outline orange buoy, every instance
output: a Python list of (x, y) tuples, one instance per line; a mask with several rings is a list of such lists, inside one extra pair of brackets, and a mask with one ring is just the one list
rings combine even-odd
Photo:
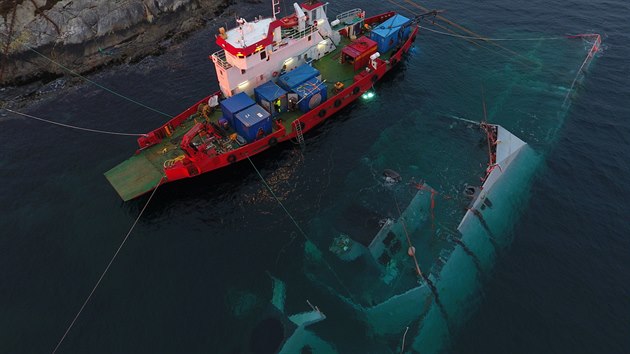
[(415, 248), (416, 247), (412, 246), (408, 248), (408, 254), (410, 257), (414, 257), (415, 255)]

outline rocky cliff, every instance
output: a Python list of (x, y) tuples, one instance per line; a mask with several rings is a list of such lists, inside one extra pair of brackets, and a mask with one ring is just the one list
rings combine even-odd
[(0, 85), (17, 84), (48, 76), (56, 76), (63, 73), (63, 69), (36, 53), (42, 53), (70, 69), (83, 73), (113, 62), (132, 60), (166, 49), (157, 44), (165, 38), (176, 37), (200, 27), (207, 20), (217, 15), (229, 4), (230, 0), (112, 0), (104, 1), (82, 0), (3, 0), (0, 4), (0, 52), (2, 56), (0, 63)]

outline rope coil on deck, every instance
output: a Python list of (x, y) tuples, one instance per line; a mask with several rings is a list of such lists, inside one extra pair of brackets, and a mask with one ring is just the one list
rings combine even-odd
[(168, 168), (171, 167), (178, 162), (179, 162), (185, 159), (187, 157), (184, 155), (180, 155), (176, 157), (171, 159), (169, 159), (164, 161), (163, 166), (164, 168)]

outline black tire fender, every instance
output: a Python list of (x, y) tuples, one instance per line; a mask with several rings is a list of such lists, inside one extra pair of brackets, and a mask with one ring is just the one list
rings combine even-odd
[(358, 86), (354, 88), (352, 92), (354, 94), (352, 95), (356, 95), (359, 94), (360, 90), (360, 89)]
[(268, 144), (270, 146), (275, 146), (278, 142), (276, 137), (273, 137), (269, 139)]
[(236, 162), (237, 159), (235, 155), (233, 154), (232, 154), (227, 157), (227, 161), (230, 163), (232, 163)]
[(324, 118), (326, 115), (326, 111), (325, 109), (321, 109), (318, 113), (318, 115), (320, 118)]
[(337, 108), (341, 105), (341, 101), (342, 100), (339, 99), (335, 100), (334, 105), (335, 108)]

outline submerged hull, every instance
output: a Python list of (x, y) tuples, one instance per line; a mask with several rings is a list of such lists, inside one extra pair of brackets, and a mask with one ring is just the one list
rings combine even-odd
[[(226, 167), (260, 153), (279, 143), (293, 139), (302, 139), (301, 135), (311, 130), (360, 97), (364, 93), (369, 90), (402, 60), (411, 47), (418, 33), (418, 27), (414, 24), (409, 33), (397, 48), (392, 49), (387, 59), (376, 58), (373, 65), (370, 69), (355, 71), (352, 77), (352, 83), (339, 90), (332, 91), (330, 87), (328, 98), (316, 107), (298, 117), (289, 124), (274, 123), (272, 132), (260, 139), (219, 154), (186, 154), (174, 140), (187, 133), (191, 126), (195, 113), (199, 116), (203, 105), (212, 97), (221, 93), (219, 92), (204, 98), (157, 129), (138, 139), (139, 148), (134, 156), (106, 172), (105, 176), (123, 200), (128, 201), (151, 191), (161, 184), (192, 177)], [(389, 12), (362, 20), (365, 24), (373, 26), (394, 16), (395, 12)], [(329, 64), (324, 63), (321, 65), (343, 65), (329, 60)], [(332, 52), (327, 56), (341, 55), (340, 47), (338, 53)], [(339, 80), (335, 77), (330, 77), (330, 81)]]
[[(469, 194), (464, 190), (460, 196), (445, 196), (423, 182), (393, 182), (384, 178), (383, 186), (379, 192), (360, 193), (372, 200), (375, 213), (388, 215), (382, 211), (390, 209), (374, 203), (394, 204), (399, 213), (383, 222), (381, 228), (368, 240), (360, 240), (366, 230), (357, 226), (349, 227), (339, 222), (315, 223), (314, 228), (322, 232), (311, 231), (314, 243), (307, 242), (304, 249), (306, 262), (305, 275), (317, 286), (337, 297), (363, 322), (374, 337), (383, 338), (400, 335), (408, 328), (406, 352), (438, 353), (447, 348), (453, 333), (470, 314), (478, 297), (481, 281), (492, 269), (497, 254), (509, 244), (509, 231), (513, 224), (515, 215), (526, 200), (531, 180), (540, 162), (540, 156), (524, 142), (499, 125), (496, 129), (496, 151), (492, 152), (494, 163), (488, 169), (483, 183)], [(326, 249), (331, 236), (340, 232), (354, 240), (350, 243), (365, 245), (363, 254), (348, 260), (331, 247), (329, 254)], [(458, 227), (451, 228), (436, 221), (445, 203), (462, 206), (467, 210), (460, 214)], [(342, 212), (335, 207), (324, 219), (355, 218)], [(413, 190), (410, 202), (404, 205), (400, 201)], [(485, 149), (480, 149), (477, 157), (483, 157)], [(419, 265), (413, 266), (415, 256)], [(410, 244), (414, 247), (414, 252), (409, 251)]]

